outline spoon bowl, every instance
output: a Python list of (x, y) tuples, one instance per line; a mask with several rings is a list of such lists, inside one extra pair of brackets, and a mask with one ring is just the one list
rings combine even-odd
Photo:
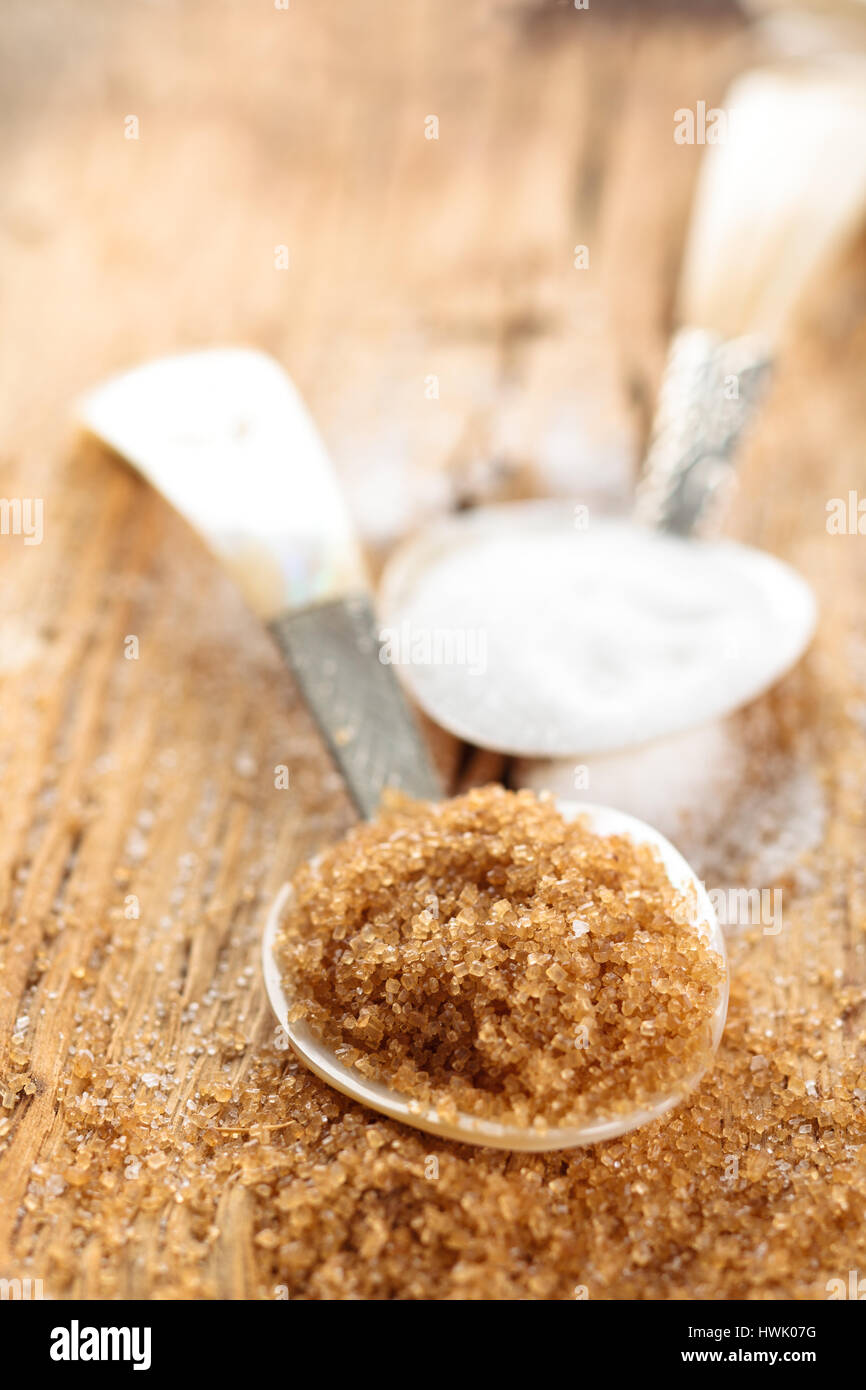
[[(536, 500), (487, 506), (446, 518), (405, 541), (391, 556), (380, 579), (379, 608), (384, 632), (395, 635), (394, 670), (415, 701), (434, 722), (468, 744), (524, 759), (582, 758), (636, 747), (693, 728), (732, 712), (765, 691), (798, 661), (815, 631), (816, 605), (811, 589), (794, 569), (768, 553), (730, 541), (686, 539), (621, 518), (594, 516), (586, 529), (576, 529), (572, 507), (557, 501)], [(442, 656), (413, 659), (414, 638), (432, 640), (443, 640)]]
[(584, 816), (592, 832), (601, 836), (624, 835), (637, 844), (648, 844), (657, 851), (675, 888), (695, 895), (694, 929), (700, 932), (725, 963), (725, 976), (711, 1024), (711, 1039), (705, 1065), (682, 1080), (676, 1089), (649, 1105), (611, 1115), (601, 1115), (578, 1125), (532, 1129), (460, 1112), (455, 1119), (442, 1119), (434, 1108), (412, 1100), (383, 1082), (371, 1080), (339, 1060), (303, 1021), (289, 1022), (290, 1001), (287, 997), (275, 951), (283, 916), (292, 893), (290, 882), (282, 885), (269, 911), (263, 937), (263, 971), (267, 995), (278, 1021), (297, 1055), (319, 1078), (348, 1097), (401, 1122), (449, 1140), (516, 1151), (548, 1151), (588, 1145), (610, 1139), (655, 1120), (677, 1105), (701, 1079), (717, 1049), (725, 1024), (728, 999), (728, 976), (724, 937), (706, 890), (682, 855), (656, 829), (631, 816), (603, 805), (557, 800), (557, 807), (567, 821)]

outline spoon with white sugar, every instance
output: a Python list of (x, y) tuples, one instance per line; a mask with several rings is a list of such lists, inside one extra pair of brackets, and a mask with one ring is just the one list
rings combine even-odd
[[(730, 713), (770, 688), (800, 658), (814, 631), (817, 609), (808, 583), (778, 558), (727, 540), (697, 538), (729, 488), (739, 439), (756, 411), (769, 364), (811, 278), (858, 223), (866, 204), (866, 54), (852, 53), (843, 60), (771, 64), (738, 77), (723, 102), (724, 136), (705, 148), (680, 278), (677, 312), (681, 326), (673, 341), (632, 515), (609, 518), (563, 502), (508, 502), (444, 519), (410, 537), (390, 558), (381, 581), (380, 604), (385, 629), (394, 636), (395, 664), (415, 700), (435, 721), (472, 744), (525, 759), (554, 760), (532, 774), (532, 785), (568, 785), (565, 760), (614, 753), (686, 731)], [(414, 637), (439, 633), (441, 659), (415, 660)]]

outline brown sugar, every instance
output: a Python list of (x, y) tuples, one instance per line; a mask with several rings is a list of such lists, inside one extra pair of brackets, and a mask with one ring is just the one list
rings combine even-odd
[(551, 800), (490, 785), (440, 804), (394, 799), (374, 822), (363, 824), (297, 874), (277, 947), (293, 1021), (303, 1019), (343, 1062), (450, 1118), (460, 1111), (524, 1126), (568, 1125), (615, 1116), (680, 1091), (703, 1070), (711, 1050), (711, 1024), (724, 978), (724, 963), (692, 923), (695, 908), (673, 885), (656, 851), (622, 836), (597, 836), (581, 821), (567, 822)]
[[(44, 1278), (46, 1297), (556, 1300), (826, 1299), (866, 1271), (866, 999), (863, 986), (864, 920), (839, 892), (841, 855), (798, 862), (781, 933), (738, 928), (728, 933), (731, 991), (727, 1025), (712, 1069), (678, 1108), (649, 1125), (597, 1146), (543, 1154), (515, 1154), (445, 1141), (380, 1116), (326, 1086), (285, 1048), (255, 973), (267, 896), (258, 899), (237, 935), (244, 971), (208, 974), (207, 988), (192, 995), (185, 1033), (169, 1036), (159, 1016), (141, 1015), (120, 970), (109, 995), (82, 988), (55, 1082), (34, 1071), (40, 1094), (31, 1098), (13, 1084), (0, 1105), (0, 1150), (40, 1103), (54, 1120), (16, 1212), (16, 1273)], [(849, 862), (862, 838), (861, 780), (844, 781), (849, 744), (830, 740), (850, 818)], [(751, 763), (765, 780), (775, 757), (763, 705), (749, 715)], [(121, 920), (116, 926), (115, 961), (133, 952), (141, 923)], [(742, 882), (758, 871), (723, 843), (718, 858)], [(171, 1009), (175, 985), (169, 973), (155, 977), (157, 1009)], [(10, 1070), (15, 1078), (28, 1068), (26, 1038)], [(786, 824), (774, 799), (767, 817), (772, 829)], [(796, 765), (783, 748), (773, 779)]]
[[(236, 1247), (239, 1212), (256, 1229), (255, 1265), (248, 1288), (262, 1299), (826, 1299), (830, 1282), (866, 1268), (866, 1073), (861, 1062), (840, 1060), (827, 1076), (828, 1019), (819, 1012), (756, 1007), (757, 993), (774, 961), (775, 941), (757, 934), (735, 961), (728, 1023), (714, 1068), (684, 1104), (660, 1120), (603, 1145), (548, 1154), (514, 1154), (446, 1142), (376, 1115), (324, 1085), (295, 1058), (259, 1037), (239, 1062), (213, 1060), (213, 1076), (232, 1078), (234, 1097), (223, 1105), (207, 1099), (205, 1086), (182, 1100), (168, 1071), (152, 1086), (147, 1065), (77, 1054), (78, 1067), (59, 1095), (68, 1126), (63, 1143), (35, 1168), (20, 1218), (36, 1250), (22, 1271), (43, 1275), (51, 1297), (75, 1291), (85, 1253), (90, 1256), (99, 1297), (122, 1297), (140, 1268), (159, 1298), (223, 1298), (234, 1286), (221, 1283), (224, 1258)], [(835, 988), (839, 1018), (852, 1018), (863, 993)], [(61, 1211), (71, 1220), (71, 1234), (58, 1239), (55, 1224)], [(95, 1043), (101, 1032), (95, 1016), (82, 1033)], [(862, 1030), (847, 1030), (847, 1049), (864, 1041)], [(157, 1230), (168, 1230), (163, 1249), (154, 1251)]]

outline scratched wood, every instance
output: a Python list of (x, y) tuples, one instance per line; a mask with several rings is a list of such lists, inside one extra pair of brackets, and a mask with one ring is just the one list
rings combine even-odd
[[(218, 1028), (237, 1033), (239, 1076), (272, 1024), (255, 968), (262, 909), (289, 868), (348, 825), (351, 811), (289, 678), (229, 583), (181, 521), (117, 462), (71, 438), (67, 419), (74, 395), (115, 369), (162, 352), (224, 342), (252, 342), (275, 354), (298, 381), (332, 449), (374, 561), (423, 518), (469, 501), (548, 490), (626, 498), (670, 330), (676, 267), (698, 155), (670, 139), (672, 109), (717, 98), (745, 51), (736, 22), (725, 14), (552, 6), (367, 0), (361, 5), (292, 3), (289, 11), (208, 1), (119, 7), (81, 0), (54, 9), (8, 0), (2, 60), (4, 176), (0, 190), (2, 496), (44, 499), (43, 543), (0, 536), (3, 602), (0, 617), (0, 1092), (0, 1276), (36, 1269), (70, 1236), (62, 1214), (47, 1232), (27, 1196), (34, 1164), (49, 1164), (67, 1122), (55, 1099), (70, 1070), (83, 993), (104, 1010), (106, 1054), (126, 1057), (144, 1018), (158, 1019), (146, 1064), (171, 1065), (187, 1094), (199, 1074), (187, 1055), (189, 1012), (220, 972), (247, 981)], [(782, 728), (806, 727), (810, 766), (827, 790), (826, 861), (850, 904), (838, 937), (850, 980), (863, 979), (862, 792), (852, 772), (863, 765), (862, 677), (864, 548), (851, 538), (826, 543), (824, 500), (865, 484), (866, 424), (862, 400), (866, 258), (857, 247), (835, 269), (789, 342), (776, 390), (745, 463), (734, 531), (799, 563), (818, 586), (829, 620), (805, 673), (771, 697)], [(219, 1296), (244, 1297), (255, 1291), (253, 1234), (242, 1196), (214, 1192), (214, 1217), (223, 1228), (211, 1285)], [(48, 1293), (86, 1297), (106, 1289), (94, 1242)], [(114, 1252), (115, 1292), (148, 1297), (155, 1265)], [(458, 769), (459, 749), (433, 734), (444, 771), (464, 784), (496, 772), (487, 758)], [(142, 1235), (157, 1265), (172, 1223), (142, 1211)], [(590, 247), (590, 270), (574, 270), (574, 245)], [(274, 789), (275, 765), (290, 767), (290, 790)], [(128, 116), (139, 117), (139, 140), (123, 138)], [(277, 246), (289, 247), (289, 270), (275, 269)], [(424, 138), (428, 116), (439, 117), (439, 139)], [(802, 982), (802, 996), (817, 1004), (821, 986)], [(142, 904), (137, 921), (124, 912), (131, 894)]]

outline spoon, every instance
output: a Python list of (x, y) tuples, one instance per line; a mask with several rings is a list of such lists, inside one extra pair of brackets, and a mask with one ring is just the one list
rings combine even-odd
[[(379, 589), (384, 633), (393, 634), (394, 668), (413, 697), (436, 723), (470, 744), (522, 759), (561, 759), (613, 753), (676, 734), (723, 716), (762, 693), (795, 664), (814, 631), (816, 607), (809, 585), (790, 567), (773, 556), (734, 542), (687, 539), (618, 518), (593, 518), (584, 532), (575, 527), (572, 506), (561, 501), (535, 500), (490, 505), (441, 520), (406, 540), (388, 560)], [(432, 642), (422, 661), (415, 655), (426, 634)], [(442, 648), (431, 660), (433, 638)]]
[(549, 1151), (593, 1144), (610, 1139), (655, 1120), (676, 1106), (701, 1079), (717, 1050), (725, 1024), (728, 999), (728, 976), (724, 937), (705, 889), (683, 857), (660, 833), (642, 821), (606, 806), (557, 800), (557, 807), (567, 821), (584, 816), (592, 832), (600, 836), (623, 835), (636, 844), (648, 844), (656, 850), (675, 888), (695, 894), (696, 906), (693, 925), (725, 962), (725, 976), (711, 1024), (710, 1040), (704, 1066), (683, 1079), (679, 1086), (653, 1103), (612, 1115), (594, 1117), (576, 1126), (554, 1126), (542, 1131), (460, 1112), (455, 1120), (442, 1118), (432, 1107), (419, 1108), (410, 1098), (384, 1083), (371, 1080), (339, 1060), (305, 1022), (289, 1022), (290, 1003), (275, 954), (284, 912), (291, 898), (291, 883), (284, 883), (271, 907), (264, 930), (262, 959), (265, 987), (273, 1010), (295, 1053), (318, 1077), (348, 1097), (401, 1122), (449, 1140), (516, 1151)]
[(262, 352), (244, 348), (217, 348), (154, 360), (103, 382), (78, 403), (78, 417), (84, 429), (130, 463), (196, 530), (238, 584), (250, 608), (264, 622), (296, 681), (360, 816), (374, 815), (385, 786), (394, 786), (417, 798), (436, 798), (439, 782), (392, 667), (378, 660), (378, 628), (362, 556), (331, 460), (301, 397), (279, 363)]
[[(258, 352), (225, 348), (164, 359), (125, 373), (92, 392), (78, 407), (83, 426), (128, 461), (189, 520), (236, 579), (253, 610), (265, 622), (292, 671), (361, 816), (373, 817), (385, 786), (397, 786), (415, 798), (435, 799), (440, 795), (430, 759), (392, 668), (381, 661), (377, 624), (357, 546), (327, 454), (297, 393), (277, 363)], [(695, 1072), (651, 1106), (540, 1132), (463, 1114), (454, 1124), (339, 1062), (303, 1023), (289, 1024), (289, 1008), (273, 949), (291, 889), (287, 883), (273, 902), (265, 927), (262, 959), (265, 985), (271, 1005), (294, 1050), (321, 1079), (352, 1098), (398, 1120), (447, 1138), (508, 1149), (541, 1151), (599, 1142), (657, 1118), (678, 1103), (703, 1074)], [(601, 835), (624, 834), (656, 848), (676, 888), (693, 890), (697, 904), (696, 926), (725, 960), (722, 934), (706, 892), (685, 860), (654, 828), (607, 807), (560, 802), (564, 816), (587, 815), (592, 830)], [(727, 975), (712, 1022), (706, 1065), (719, 1045), (727, 1008)]]
[(483, 676), (468, 662), (400, 662), (400, 674), (416, 700), (434, 720), (471, 743), (521, 758), (554, 760), (537, 769), (532, 781), (554, 783), (570, 774), (556, 760), (630, 750), (722, 717), (765, 691), (798, 660), (815, 631), (816, 605), (806, 581), (782, 561), (745, 546), (696, 538), (716, 525), (733, 480), (739, 441), (757, 413), (780, 342), (817, 270), (860, 223), (866, 200), (866, 88), (862, 53), (845, 53), (843, 61), (774, 62), (737, 77), (723, 102), (724, 138), (705, 147), (676, 296), (679, 328), (671, 346), (632, 514), (614, 520), (587, 514), (579, 526), (570, 508), (519, 502), (481, 508), (422, 530), (392, 553), (379, 588), (383, 620), (395, 630), (483, 634), (488, 648)]

